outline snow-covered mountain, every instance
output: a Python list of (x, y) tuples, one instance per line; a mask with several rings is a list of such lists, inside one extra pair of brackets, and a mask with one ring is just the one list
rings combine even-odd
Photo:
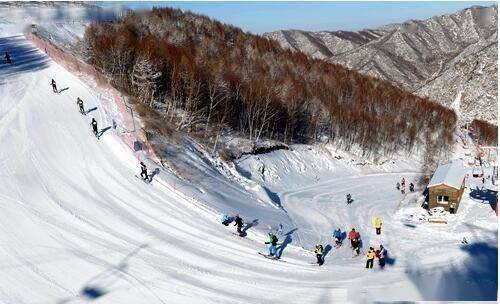
[(425, 20), (411, 20), (401, 24), (393, 24), (375, 29), (368, 29), (357, 32), (337, 31), (308, 32), (297, 30), (285, 30), (263, 34), (267, 37), (277, 40), (283, 46), (304, 52), (318, 58), (329, 60), (384, 80), (388, 80), (406, 90), (450, 106), (460, 95), (459, 112), (463, 120), (468, 121), (478, 118), (497, 124), (497, 6), (483, 7), (476, 6), (448, 15), (438, 16)]
[[(114, 5), (109, 5), (105, 7), (96, 5), (91, 2), (76, 1), (72, 2), (66, 1), (27, 1), (25, 2), (17, 1), (11, 2), (0, 2), (0, 23), (3, 33), (15, 34), (21, 32), (26, 28), (31, 26), (32, 24), (49, 26), (55, 30), (62, 27), (65, 28), (73, 28), (78, 35), (80, 31), (82, 36), (86, 25), (92, 21), (103, 20), (113, 20), (123, 15), (128, 10), (123, 6), (118, 4)], [(71, 27), (67, 24), (76, 25)]]

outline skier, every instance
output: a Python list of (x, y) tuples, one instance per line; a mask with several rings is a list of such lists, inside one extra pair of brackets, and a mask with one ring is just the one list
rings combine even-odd
[(400, 190), (400, 185), (398, 181), (396, 184), (396, 189), (399, 190)]
[(140, 162), (141, 170), (140, 176), (146, 181), (147, 181), (149, 177), (147, 172), (147, 168), (145, 164), (142, 161)]
[(375, 252), (373, 247), (370, 247), (369, 252), (368, 250), (366, 266), (367, 270), (369, 267), (370, 269), (373, 268), (373, 263), (375, 256)]
[(241, 218), (238, 213), (235, 217), (234, 222), (235, 220), (235, 225), (233, 226), (237, 226), (237, 231), (240, 236), (241, 236), (242, 232), (243, 222), (242, 218)]
[(410, 192), (414, 192), (414, 184), (412, 183), (410, 183), (409, 188)]
[(382, 221), (380, 217), (377, 217), (375, 220), (375, 224), (376, 234), (379, 235), (381, 234), (381, 231)]
[(359, 232), (356, 232), (356, 236), (354, 240), (353, 242), (352, 240), (353, 247), (353, 251), (355, 251), (357, 256), (358, 254), (359, 256), (360, 252), (361, 241)]
[(51, 80), (51, 85), (54, 93), (58, 93), (57, 87), (56, 83), (54, 79)]
[(97, 122), (94, 117), (93, 119), (92, 117), (92, 121), (91, 123), (93, 130), (94, 135), (99, 139), (98, 132), (99, 134), (98, 130), (98, 127)]
[(351, 248), (352, 248), (356, 247), (353, 245), (356, 243), (354, 243), (356, 239), (356, 234), (357, 234), (354, 228), (351, 228), (353, 229), (349, 232), (348, 237), (351, 242)]
[(346, 196), (347, 202), (347, 204), (351, 204), (352, 202), (351, 194), (349, 192)]
[(276, 253), (277, 250), (276, 245), (277, 247), (278, 238), (271, 232), (268, 233), (269, 241), (264, 243), (269, 245), (269, 255), (270, 257), (274, 257)]
[(387, 255), (387, 251), (382, 244), (381, 246), (380, 244), (379, 255), (379, 265), (382, 270), (385, 266), (385, 260)]
[(402, 177), (401, 184), (402, 187), (406, 186), (405, 185), (405, 179), (406, 178)]
[(280, 222), (279, 224), (276, 232), (277, 235), (283, 235), (283, 226)]
[(7, 64), (11, 64), (11, 58), (9, 54), (7, 53), (9, 52), (5, 52), (5, 60)]
[(81, 100), (78, 96), (77, 98), (77, 102), (76, 102), (79, 107), (80, 113), (84, 115), (86, 115), (84, 108), (83, 101), (84, 100)]
[(221, 219), (221, 223), (226, 226), (230, 225), (228, 224), (231, 223), (231, 217), (230, 219), (229, 215), (225, 214), (223, 214)]
[(321, 244), (317, 244), (315, 250), (316, 257), (317, 259), (317, 263), (319, 266), (323, 265), (324, 261), (323, 260), (323, 246)]
[(341, 246), (342, 244), (342, 233), (340, 229), (341, 228), (337, 228), (333, 233), (333, 237), (337, 248)]

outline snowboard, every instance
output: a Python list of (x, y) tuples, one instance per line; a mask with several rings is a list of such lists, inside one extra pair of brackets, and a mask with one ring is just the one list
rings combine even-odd
[(150, 179), (146, 180), (141, 177), (137, 175), (134, 175), (134, 176), (145, 183), (149, 185), (151, 185), (151, 181), (149, 180)]
[(258, 253), (258, 254), (268, 259), (282, 262), (287, 262), (285, 261), (284, 261), (274, 256), (270, 256), (270, 255), (259, 252)]

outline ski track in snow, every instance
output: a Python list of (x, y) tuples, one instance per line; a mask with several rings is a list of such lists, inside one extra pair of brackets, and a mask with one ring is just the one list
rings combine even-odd
[[(90, 117), (95, 117), (101, 129), (109, 126), (108, 105), (82, 81), (51, 61), (42, 68), (33, 68), (34, 64), (14, 61), (22, 56), (12, 49), (13, 67), (0, 66), (0, 143), (0, 208), (2, 215), (0, 226), (0, 303), (85, 303), (95, 300), (110, 303), (308, 303), (357, 302), (374, 299), (421, 299), (422, 292), (406, 275), (409, 262), (444, 267), (451, 265), (446, 259), (425, 258), (432, 254), (461, 256), (456, 243), (462, 236), (452, 231), (422, 243), (422, 234), (433, 233), (429, 227), (406, 228), (394, 214), (402, 195), (394, 189), (394, 183), (404, 174), (408, 179), (413, 173), (359, 175), (333, 179), (317, 184), (279, 193), (282, 203), (297, 231), (291, 234), (295, 244), (305, 248), (288, 245), (284, 250), (282, 263), (263, 258), (257, 252), (266, 252), (263, 236), (249, 231), (249, 238), (242, 239), (231, 234), (226, 227), (219, 224), (219, 215), (215, 209), (173, 189), (160, 172), (149, 186), (133, 176), (138, 170), (136, 157), (110, 129), (98, 140), (91, 134)], [(364, 270), (364, 256), (353, 258), (346, 242), (340, 249), (332, 249), (321, 268), (309, 265), (314, 259), (312, 248), (316, 242), (331, 243), (330, 231), (338, 227), (348, 231), (352, 226), (360, 230), (365, 249), (371, 245), (385, 244), (396, 263), (385, 270)], [(36, 55), (26, 60), (47, 61), (46, 55), (36, 50), (20, 36), (0, 38)], [(98, 108), (86, 116), (81, 115), (76, 104), (77, 95), (84, 100), (86, 109)], [(384, 222), (381, 236), (376, 236), (373, 226), (374, 216), (381, 216)], [(51, 77), (57, 81), (59, 89), (69, 88), (60, 94), (52, 93), (50, 86)], [(345, 195), (349, 191), (355, 200), (349, 207), (345, 203)], [(389, 284), (393, 293), (385, 292)]]

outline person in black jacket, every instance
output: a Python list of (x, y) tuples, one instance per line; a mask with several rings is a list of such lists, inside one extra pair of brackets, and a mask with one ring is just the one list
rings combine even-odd
[(238, 234), (240, 234), (241, 236), (242, 232), (243, 222), (242, 218), (238, 215), (236, 215), (235, 220), (234, 218), (235, 224), (234, 226), (237, 226), (237, 230)]
[(51, 85), (54, 93), (58, 93), (57, 87), (56, 83), (54, 79), (51, 80)]
[(11, 64), (11, 58), (9, 54), (7, 53), (9, 52), (5, 52), (5, 60), (7, 64)]
[(99, 138), (99, 135), (97, 122), (94, 117), (93, 119), (92, 117), (91, 127), (92, 125), (94, 135), (98, 138)]
[(140, 175), (144, 180), (148, 180), (148, 176), (147, 169), (146, 165), (142, 162), (140, 162), (141, 167), (141, 171)]

